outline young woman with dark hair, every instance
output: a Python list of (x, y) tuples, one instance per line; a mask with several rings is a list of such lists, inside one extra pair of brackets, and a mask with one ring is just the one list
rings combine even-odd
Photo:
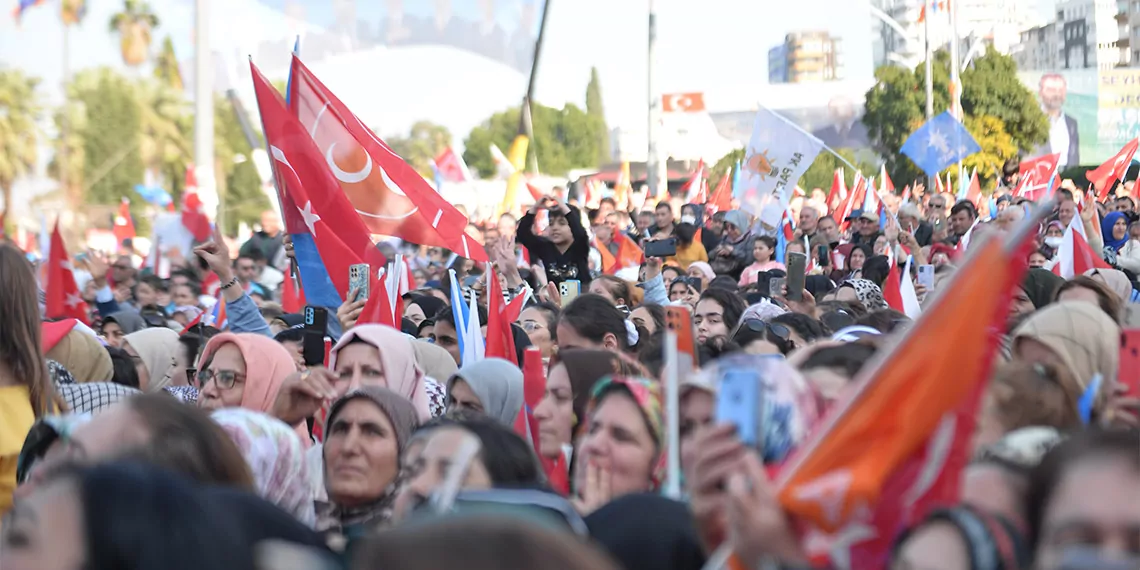
[(635, 343), (630, 332), (634, 325), (628, 324), (623, 314), (609, 301), (600, 295), (592, 294), (584, 294), (575, 299), (562, 311), (557, 328), (557, 335), (560, 350), (571, 348), (583, 348), (602, 349), (617, 352), (628, 352)]

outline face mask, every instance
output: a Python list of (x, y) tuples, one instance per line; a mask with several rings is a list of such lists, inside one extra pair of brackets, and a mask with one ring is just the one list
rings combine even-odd
[(681, 223), (693, 224), (694, 226), (696, 223), (696, 217), (691, 215), (682, 215), (680, 219)]
[(1045, 245), (1049, 246), (1051, 248), (1056, 249), (1060, 246), (1062, 241), (1062, 237), (1046, 237), (1044, 240)]

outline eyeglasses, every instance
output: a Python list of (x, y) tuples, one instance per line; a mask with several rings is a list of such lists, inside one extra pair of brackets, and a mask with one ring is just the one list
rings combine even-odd
[(524, 331), (529, 333), (544, 329), (546, 327), (537, 322), (533, 321), (522, 321), (520, 324)]
[(738, 334), (745, 329), (758, 334), (762, 334), (767, 330), (781, 340), (786, 342), (790, 340), (790, 329), (782, 324), (766, 322), (760, 319), (748, 319), (741, 322), (731, 336), (735, 340)]
[(245, 382), (245, 375), (236, 372), (231, 370), (220, 370), (216, 371), (209, 369), (199, 370), (196, 376), (197, 380), (197, 386), (201, 391), (212, 378), (219, 389), (229, 389), (233, 387), (237, 381)]

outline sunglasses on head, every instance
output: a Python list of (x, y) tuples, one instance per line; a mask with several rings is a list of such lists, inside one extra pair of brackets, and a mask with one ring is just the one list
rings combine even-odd
[(759, 334), (764, 334), (766, 330), (771, 332), (775, 336), (781, 340), (786, 342), (790, 340), (790, 329), (784, 325), (776, 323), (771, 323), (755, 318), (750, 318), (741, 322), (731, 336), (735, 340), (742, 331), (747, 330)]

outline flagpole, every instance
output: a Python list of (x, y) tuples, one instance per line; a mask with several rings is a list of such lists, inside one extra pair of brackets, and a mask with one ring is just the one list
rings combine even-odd
[[(956, 3), (952, 0), (947, 0), (947, 8), (951, 22), (951, 76), (952, 112), (956, 119), (964, 124), (964, 118), (961, 106), (961, 93), (962, 89), (961, 78), (960, 42), (958, 20), (958, 11)], [(959, 189), (963, 188), (965, 183), (964, 178), (965, 172), (963, 163), (959, 159), (958, 166), (958, 173)]]
[(207, 216), (214, 218), (218, 211), (219, 201), (215, 176), (214, 135), (213, 66), (208, 23), (209, 17), (210, 0), (196, 0), (194, 20), (195, 60), (195, 105), (194, 128), (194, 158), (195, 172), (198, 184), (198, 194), (203, 203)]
[(539, 174), (539, 167), (537, 159), (537, 151), (534, 144), (531, 102), (533, 102), (541, 53), (544, 42), (544, 37), (547, 26), (551, 0), (545, 0), (540, 25), (535, 43), (534, 51), (526, 95), (520, 113), (520, 120), (523, 133), (527, 136), (531, 157), (530, 167), (533, 174)]
[[(928, 12), (929, 3), (925, 0), (923, 1), (928, 3), (923, 5), (922, 12), (923, 16), (925, 43), (925, 64), (926, 118), (928, 123), (934, 116), (933, 96), (933, 76), (932, 53), (932, 45), (930, 35), (930, 15)], [(932, 191), (936, 186), (928, 175), (926, 179), (926, 187)]]
[[(59, 175), (60, 185), (64, 192), (65, 200), (70, 194), (68, 187), (68, 142), (69, 120), (69, 101), (68, 86), (70, 71), (70, 31), (70, 27), (60, 15), (63, 28), (62, 81), (64, 104), (63, 111), (60, 115), (60, 129), (59, 138), (61, 142), (59, 149)], [(72, 204), (73, 208), (79, 204)], [(9, 203), (8, 210), (12, 209)]]
[[(763, 105), (763, 103), (757, 102), (758, 107), (768, 111), (774, 116), (778, 118), (791, 127), (800, 132), (812, 138), (819, 139), (795, 123), (789, 120), (779, 113)], [(820, 142), (820, 147), (834, 156), (843, 163), (853, 169), (853, 171), (861, 174), (861, 170), (836, 151), (821, 141)]]
[(647, 88), (648, 108), (646, 177), (647, 186), (646, 197), (662, 195), (659, 189), (663, 186), (667, 189), (667, 175), (662, 176), (661, 160), (659, 146), (659, 136), (661, 116), (661, 98), (657, 88), (656, 65), (656, 0), (648, 0), (648, 35)]

